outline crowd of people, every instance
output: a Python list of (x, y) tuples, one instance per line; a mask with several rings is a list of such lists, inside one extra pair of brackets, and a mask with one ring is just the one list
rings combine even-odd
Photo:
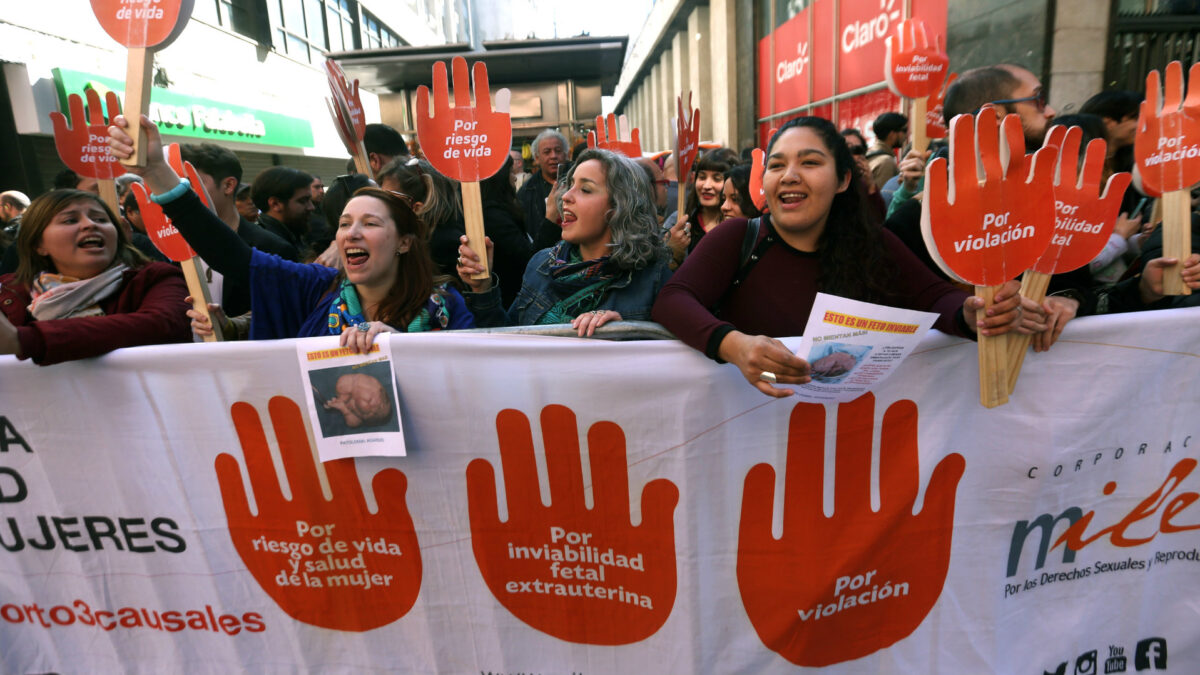
[[(181, 146), (203, 185), (192, 186), (165, 163), (158, 128), (146, 118), (140, 120), (150, 159), (119, 182), (120, 214), (98, 197), (94, 181), (63, 171), (52, 190), (31, 200), (17, 191), (0, 192), (0, 352), (47, 365), (97, 355), (122, 347), (189, 341), (216, 333), (229, 340), (339, 335), (342, 345), (365, 352), (379, 333), (571, 323), (581, 337), (614, 320), (654, 320), (709, 358), (734, 364), (750, 384), (772, 397), (793, 393), (776, 385), (809, 382), (811, 367), (777, 339), (802, 334), (816, 293), (933, 312), (938, 330), (967, 338), (1017, 331), (1034, 335), (1034, 349), (1047, 350), (1075, 316), (1195, 305), (1200, 295), (1163, 296), (1163, 271), (1179, 262), (1186, 285), (1200, 290), (1200, 254), (1181, 261), (1162, 257), (1162, 234), (1152, 201), (1130, 186), (1109, 243), (1089, 266), (1054, 277), (1044, 303), (1021, 296), (1018, 280), (1003, 284), (990, 305), (944, 275), (926, 248), (919, 224), (925, 164), (945, 147), (906, 152), (910, 120), (891, 111), (874, 120), (872, 144), (857, 129), (840, 129), (821, 117), (798, 117), (782, 124), (767, 143), (762, 179), (767, 205), (760, 211), (752, 197), (750, 154), (717, 147), (701, 153), (686, 176), (675, 176), (675, 157), (633, 158), (580, 144), (573, 148), (559, 131), (545, 130), (530, 144), (530, 174), (519, 150), (481, 187), (486, 251), (468, 246), (459, 186), (411, 151), (401, 135), (386, 125), (370, 125), (365, 143), (374, 179), (351, 171), (327, 184), (298, 168), (271, 167), (246, 184), (237, 155), (211, 143)], [(1036, 75), (1016, 65), (998, 65), (963, 72), (944, 97), (944, 114), (1014, 114), (1020, 117), (1029, 153), (1041, 146), (1052, 124), (1070, 125), (1107, 142), (1106, 174), (1130, 170), (1140, 94), (1104, 91), (1081, 104), (1078, 114), (1056, 116)], [(131, 181), (138, 181), (201, 258), (213, 301), (205, 314), (194, 309), (181, 273), (151, 245)], [(117, 115), (109, 128), (110, 151), (119, 159), (131, 156), (130, 120)], [(682, 213), (667, 213), (680, 189), (687, 203)]]

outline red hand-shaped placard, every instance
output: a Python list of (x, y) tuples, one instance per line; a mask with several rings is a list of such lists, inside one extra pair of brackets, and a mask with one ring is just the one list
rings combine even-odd
[(911, 98), (924, 98), (934, 94), (945, 79), (948, 66), (948, 56), (942, 51), (940, 36), (936, 36), (932, 47), (929, 42), (924, 23), (917, 19), (906, 19), (898, 25), (892, 35), (886, 38), (885, 75), (890, 88), (896, 95)]
[(823, 515), (823, 459), (825, 455), (825, 407), (800, 403), (791, 415), (784, 485), (782, 537), (776, 540), (772, 534), (775, 470), (765, 463), (753, 467), (745, 479), (737, 558), (738, 585), (748, 617), (764, 644), (797, 666), (818, 667), (860, 658), (904, 639), (920, 625), (941, 594), (949, 564), (956, 489), (966, 464), (961, 455), (949, 454), (933, 469), (920, 513), (913, 515), (919, 484), (916, 404), (903, 399), (891, 405), (884, 416), (880, 439), (879, 512), (871, 510), (871, 472), (874, 396), (869, 393), (838, 408), (833, 516)]
[(473, 551), (484, 579), (498, 601), (523, 622), (545, 633), (570, 642), (603, 645), (629, 644), (645, 639), (656, 632), (668, 618), (675, 599), (677, 582), (672, 514), (679, 498), (676, 486), (663, 478), (649, 482), (641, 495), (641, 525), (632, 527), (624, 434), (613, 422), (596, 422), (587, 434), (593, 497), (593, 508), (586, 508), (579, 440), (575, 415), (565, 407), (553, 405), (543, 409), (541, 421), (552, 505), (542, 505), (529, 420), (517, 410), (503, 410), (496, 419), (508, 514), (507, 521), (499, 521), (494, 468), (488, 460), (474, 459), (466, 469)]
[(423, 84), (417, 91), (416, 115), (419, 141), (428, 161), (440, 172), (462, 182), (476, 182), (494, 175), (504, 164), (511, 142), (512, 131), (509, 113), (510, 91), (506, 89), (497, 90), (495, 110), (492, 106), (486, 67), (482, 61), (473, 65), (475, 104), (471, 107), (471, 92), (466, 59), (455, 56), (452, 61), (454, 94), (454, 107), (450, 107), (445, 62), (435, 62), (433, 69), (433, 110), (429, 106), (429, 91)]
[(168, 163), (178, 176), (185, 177), (189, 180), (192, 189), (202, 201), (206, 207), (213, 209), (207, 189), (191, 162), (183, 162), (181, 148), (178, 143), (172, 143), (166, 147), (166, 154)]
[(928, 98), (926, 109), (926, 137), (930, 139), (941, 139), (946, 137), (947, 131), (943, 113), (945, 95), (949, 88), (957, 78), (957, 73), (950, 73), (941, 87), (935, 90)]
[(324, 464), (333, 500), (325, 499), (316, 470), (316, 464), (299, 407), (287, 397), (273, 397), (268, 406), (292, 498), (284, 498), (259, 415), (251, 405), (239, 401), (230, 410), (244, 453), (247, 472), (257, 505), (257, 515), (251, 513), (237, 459), (223, 452), (214, 463), (231, 536), (237, 552), (258, 583), (285, 613), (298, 621), (333, 630), (366, 631), (394, 622), (411, 610), (420, 590), (422, 567), (417, 537), (405, 502), (406, 476), (396, 468), (379, 471), (372, 482), (378, 512), (368, 511), (353, 459), (334, 460)]
[(749, 193), (752, 200), (756, 207), (760, 211), (765, 211), (767, 201), (763, 184), (763, 176), (765, 169), (765, 154), (763, 150), (755, 147), (752, 151), (752, 159), (749, 180)]
[[(642, 150), (640, 144), (640, 132), (638, 128), (630, 128), (627, 117), (623, 114), (619, 117), (614, 113), (608, 113), (607, 118), (596, 116), (595, 130), (588, 133), (588, 147), (608, 150), (634, 159), (642, 157)], [(680, 175), (684, 175), (681, 170)]]
[(99, 94), (91, 87), (85, 91), (88, 109), (86, 118), (83, 101), (79, 95), (71, 93), (68, 97), (69, 122), (61, 112), (51, 112), (50, 116), (53, 126), (56, 150), (63, 163), (77, 174), (102, 180), (114, 178), (125, 173), (125, 168), (108, 152), (108, 138), (105, 108), (109, 119), (121, 113), (120, 102), (115, 92), (107, 91), (104, 108), (101, 104)]
[[(951, 121), (950, 163), (941, 157), (929, 163), (926, 173), (926, 195), (922, 205), (922, 232), (931, 256), (948, 275), (975, 286), (995, 286), (1011, 280), (1033, 264), (1046, 248), (1054, 232), (1052, 183), (1057, 150), (1042, 147), (1030, 159), (1025, 154), (1021, 121), (1017, 115), (1008, 115), (1000, 124), (991, 106), (985, 106), (976, 117), (960, 114)], [(983, 168), (984, 176), (977, 174), (977, 164)]]
[(675, 143), (677, 176), (688, 176), (699, 151), (700, 110), (692, 108), (691, 99), (691, 92), (689, 92), (687, 107), (683, 106), (682, 97), (677, 97), (677, 116), (675, 122)]
[(127, 48), (165, 47), (181, 33), (192, 13), (193, 0), (91, 0), (92, 9), (99, 22), (109, 36)]
[(326, 60), (325, 65), (334, 106), (338, 111), (339, 131), (345, 134), (344, 142), (347, 136), (359, 141), (363, 139), (365, 132), (365, 117), (359, 92), (358, 80), (349, 80), (340, 65), (332, 60)]
[(143, 184), (138, 182), (131, 184), (147, 234), (157, 249), (170, 260), (177, 262), (183, 262), (188, 261), (196, 255), (181, 233), (177, 230), (163, 212), (162, 207), (150, 200)]
[(1135, 161), (1141, 183), (1146, 194), (1157, 196), (1170, 192), (1189, 189), (1200, 182), (1200, 62), (1193, 63), (1189, 71), (1189, 90), (1185, 100), (1181, 63), (1174, 61), (1168, 64), (1165, 73), (1165, 91), (1160, 88), (1159, 71), (1151, 71), (1146, 78), (1146, 98), (1141, 105), (1135, 141)]
[(1071, 271), (1088, 263), (1104, 248), (1115, 225), (1120, 209), (1122, 198), (1132, 177), (1126, 172), (1112, 174), (1101, 193), (1100, 185), (1106, 154), (1106, 142), (1102, 139), (1093, 139), (1087, 147), (1081, 175), (1078, 168), (1082, 131), (1079, 127), (1054, 126), (1049, 132), (1044, 146), (1059, 149), (1059, 175), (1053, 189), (1056, 215), (1056, 228), (1050, 243), (1032, 268), (1036, 271), (1046, 274), (1056, 274)]

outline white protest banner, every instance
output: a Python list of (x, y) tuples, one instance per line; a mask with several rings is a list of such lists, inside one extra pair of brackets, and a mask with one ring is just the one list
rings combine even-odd
[(873, 394), (837, 406), (763, 397), (730, 365), (718, 365), (676, 342), (603, 342), (579, 339), (442, 333), (391, 336), (408, 455), (317, 462), (294, 341), (146, 347), (47, 368), (0, 358), (0, 670), (8, 673), (135, 672), (658, 673), (879, 673), (1067, 673), (1100, 661), (1129, 672), (1200, 673), (1200, 635), (1194, 601), (1200, 564), (1200, 416), (1200, 358), (1195, 309), (1076, 319), (1050, 352), (1028, 355), (1023, 382), (1029, 393), (998, 409), (976, 404), (975, 345), (933, 332)]

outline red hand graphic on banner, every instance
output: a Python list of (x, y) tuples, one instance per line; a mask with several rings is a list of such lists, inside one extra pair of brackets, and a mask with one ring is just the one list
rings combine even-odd
[(57, 153), (65, 165), (80, 175), (103, 180), (114, 178), (125, 173), (125, 168), (108, 151), (108, 137), (105, 110), (109, 119), (121, 114), (120, 102), (115, 92), (107, 91), (104, 108), (101, 104), (99, 93), (90, 88), (84, 91), (87, 97), (87, 112), (86, 117), (82, 98), (75, 93), (68, 96), (70, 123), (61, 112), (50, 112)]
[(823, 516), (823, 460), (825, 453), (825, 407), (800, 403), (791, 415), (784, 485), (782, 539), (771, 535), (776, 471), (767, 463), (752, 467), (745, 480), (737, 560), (738, 585), (748, 617), (765, 645), (798, 666), (819, 667), (859, 658), (903, 640), (919, 626), (940, 596), (948, 569), (957, 484), (966, 466), (961, 454), (949, 454), (933, 469), (920, 513), (912, 515), (919, 485), (916, 404), (905, 399), (890, 405), (884, 416), (880, 439), (879, 512), (871, 511), (871, 463), (875, 397), (869, 393), (838, 408), (834, 511), (831, 517)]
[(1181, 63), (1174, 61), (1167, 65), (1165, 72), (1165, 91), (1160, 88), (1159, 72), (1153, 69), (1146, 78), (1146, 98), (1141, 105), (1135, 141), (1135, 156), (1136, 166), (1144, 192), (1152, 196), (1158, 196), (1170, 192), (1189, 189), (1200, 182), (1200, 62), (1192, 64), (1189, 71), (1189, 89), (1185, 100)]
[(676, 596), (676, 567), (672, 516), (679, 497), (676, 486), (663, 478), (652, 481), (642, 489), (640, 525), (632, 527), (624, 434), (614, 422), (597, 422), (590, 427), (587, 437), (594, 507), (587, 509), (576, 418), (571, 410), (554, 404), (542, 410), (541, 421), (551, 499), (550, 507), (542, 504), (530, 427), (526, 415), (514, 410), (502, 410), (496, 418), (508, 514), (507, 522), (499, 521), (494, 467), (487, 460), (476, 459), (466, 468), (473, 551), (483, 577), (497, 600), (518, 618), (537, 630), (570, 642), (603, 645), (629, 644), (645, 639), (656, 632), (668, 618)]
[(623, 115), (618, 117), (615, 113), (609, 113), (606, 119), (602, 116), (596, 116), (595, 130), (588, 132), (588, 147), (608, 150), (634, 159), (642, 157), (642, 150), (640, 144), (640, 132), (638, 128), (630, 128), (627, 117)]
[(907, 19), (898, 24), (892, 35), (886, 38), (885, 75), (890, 88), (896, 95), (911, 98), (923, 98), (933, 95), (945, 79), (948, 66), (948, 56), (942, 51), (940, 36), (935, 36), (934, 45), (930, 45), (924, 22), (917, 19)]
[(765, 211), (767, 201), (763, 184), (763, 176), (765, 168), (765, 154), (763, 150), (755, 147), (752, 151), (752, 156), (751, 169), (749, 179), (749, 194), (758, 211)]
[(162, 207), (150, 200), (143, 183), (132, 183), (131, 188), (135, 196), (147, 234), (155, 246), (165, 257), (175, 262), (181, 262), (188, 261), (196, 255), (194, 251), (164, 213)]
[(90, 0), (93, 12), (106, 33), (120, 44), (128, 48), (165, 47), (181, 33), (192, 13), (193, 0)]
[(941, 139), (946, 137), (947, 131), (943, 113), (945, 93), (957, 78), (957, 73), (950, 73), (943, 84), (928, 97), (926, 112), (926, 137), (932, 139)]
[[(1057, 150), (1043, 147), (1030, 158), (1024, 154), (1024, 138), (1019, 116), (1009, 115), (999, 124), (992, 106), (985, 106), (976, 117), (960, 114), (951, 121), (950, 163), (941, 157), (931, 162), (926, 169), (926, 196), (922, 203), (922, 232), (931, 256), (946, 273), (966, 283), (981, 286), (996, 286), (1017, 276), (1034, 263), (1047, 247), (1054, 232), (1052, 183)], [(984, 176), (977, 174), (977, 165), (982, 167)]]
[(357, 141), (363, 139), (365, 132), (365, 116), (359, 92), (359, 84), (357, 79), (349, 80), (338, 63), (327, 59), (325, 63), (328, 81), (335, 106), (338, 110), (339, 126), (344, 125), (344, 130)]
[[(683, 106), (682, 97), (677, 97), (677, 115), (674, 129), (675, 133), (676, 171), (676, 176), (688, 176), (699, 151), (700, 110), (692, 108), (691, 100), (692, 96), (689, 91), (687, 107)], [(638, 153), (635, 157), (641, 157), (640, 148)]]
[(1087, 264), (1104, 248), (1115, 225), (1119, 213), (1122, 198), (1131, 180), (1130, 174), (1124, 172), (1113, 174), (1107, 182), (1102, 193), (1100, 187), (1106, 155), (1106, 142), (1102, 139), (1092, 139), (1084, 154), (1082, 174), (1078, 168), (1082, 131), (1079, 127), (1060, 126), (1051, 127), (1044, 146), (1059, 149), (1059, 175), (1053, 189), (1056, 212), (1056, 228), (1050, 243), (1032, 268), (1036, 271), (1047, 274), (1056, 274), (1071, 271)]
[(433, 111), (429, 106), (429, 90), (422, 85), (417, 90), (416, 115), (420, 144), (429, 162), (440, 172), (462, 182), (477, 182), (493, 175), (503, 166), (511, 143), (512, 129), (509, 115), (510, 91), (503, 88), (496, 93), (496, 107), (493, 111), (486, 68), (483, 62), (476, 62), (473, 67), (475, 106), (471, 107), (471, 91), (466, 60), (460, 56), (452, 59), (454, 94), (454, 107), (450, 106), (445, 63), (438, 61), (433, 68)]
[(405, 502), (406, 476), (397, 469), (383, 469), (374, 476), (372, 487), (378, 507), (374, 515), (368, 511), (353, 459), (333, 460), (324, 464), (333, 500), (324, 498), (301, 410), (290, 398), (274, 397), (268, 406), (292, 498), (284, 498), (259, 416), (251, 405), (238, 401), (230, 411), (241, 443), (258, 513), (251, 514), (237, 459), (224, 452), (216, 458), (215, 466), (231, 536), (239, 555), (264, 591), (292, 618), (311, 625), (342, 631), (367, 631), (403, 618), (416, 601), (422, 577), (422, 566), (416, 533)]

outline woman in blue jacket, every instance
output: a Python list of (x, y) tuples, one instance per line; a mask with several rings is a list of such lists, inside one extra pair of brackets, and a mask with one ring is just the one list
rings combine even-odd
[(581, 336), (591, 335), (597, 327), (614, 320), (647, 320), (656, 295), (669, 276), (670, 255), (661, 240), (650, 189), (643, 170), (630, 159), (603, 149), (590, 149), (580, 154), (565, 179), (569, 188), (561, 195), (562, 240), (555, 246), (536, 252), (525, 269), (520, 292), (506, 312), (502, 306), (496, 278), (472, 279), (472, 275), (482, 271), (479, 257), (467, 244), (464, 236), (457, 268), (460, 278), (474, 291), (465, 295), (467, 303), (480, 326), (537, 325), (572, 323)]

